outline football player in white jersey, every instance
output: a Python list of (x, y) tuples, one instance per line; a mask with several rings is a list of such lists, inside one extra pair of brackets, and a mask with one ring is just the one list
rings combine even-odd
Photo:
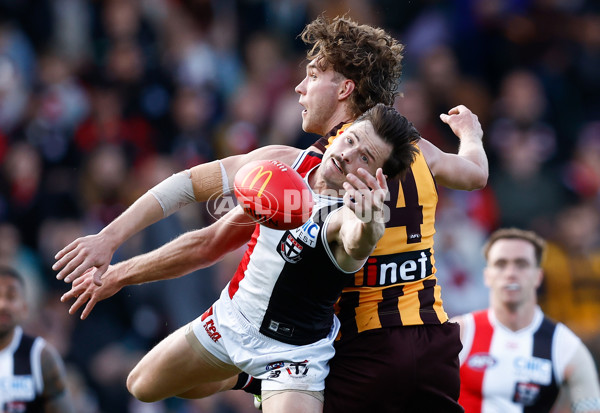
[[(333, 342), (340, 326), (333, 313), (333, 305), (347, 281), (346, 276), (361, 268), (383, 234), (385, 227), (383, 206), (388, 190), (384, 173), (395, 176), (409, 169), (418, 150), (416, 144), (420, 137), (415, 128), (392, 107), (378, 104), (363, 115), (328, 148), (322, 157), (299, 150), (295, 166), (313, 191), (317, 206), (334, 206), (320, 217), (316, 206), (311, 218), (317, 227), (314, 244), (301, 234), (302, 228), (283, 232), (258, 225), (249, 248), (234, 277), (223, 291), (219, 300), (200, 317), (164, 339), (143, 358), (128, 376), (127, 385), (131, 393), (140, 400), (150, 402), (174, 396), (193, 398), (209, 395), (223, 389), (223, 384), (243, 370), (252, 376), (264, 379), (263, 389), (271, 392), (263, 403), (263, 410), (274, 412), (322, 412), (324, 380), (328, 373), (328, 361), (334, 355)], [(302, 247), (304, 256), (290, 261), (281, 256), (282, 243), (291, 237)], [(243, 214), (239, 206), (222, 219), (238, 219)], [(308, 159), (311, 169), (303, 169)], [(340, 198), (330, 196), (333, 190)], [(319, 158), (311, 164), (310, 157)]]
[(538, 305), (536, 292), (542, 281), (543, 273), (540, 266), (544, 250), (545, 242), (533, 232), (512, 228), (493, 232), (483, 249), (487, 264), (484, 270), (485, 283), (490, 289), (490, 305), (488, 309), (459, 316), (452, 319), (461, 325), (461, 339), (464, 347), (460, 354), (461, 393), (459, 401), (467, 413), (492, 412), (517, 413), (550, 411), (560, 396), (570, 399), (571, 411), (575, 413), (600, 413), (600, 389), (594, 363), (589, 351), (577, 336), (563, 324), (555, 322), (545, 317)]
[(0, 412), (39, 413), (75, 413), (68, 388), (65, 369), (63, 361), (56, 349), (41, 337), (36, 337), (26, 334), (21, 326), (27, 316), (27, 304), (25, 296), (25, 282), (21, 275), (10, 267), (0, 266)]

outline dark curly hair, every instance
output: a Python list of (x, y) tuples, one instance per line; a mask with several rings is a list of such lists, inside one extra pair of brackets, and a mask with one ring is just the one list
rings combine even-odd
[(420, 138), (419, 132), (407, 118), (402, 115), (393, 107), (379, 103), (362, 114), (355, 122), (355, 124), (362, 121), (370, 121), (373, 127), (375, 132), (379, 137), (392, 146), (392, 151), (382, 168), (383, 172), (390, 178), (403, 178), (413, 162), (419, 150), (417, 144)]
[(382, 29), (366, 25), (360, 25), (351, 19), (339, 16), (330, 21), (321, 16), (308, 24), (299, 36), (308, 46), (313, 45), (307, 53), (307, 59), (312, 60), (317, 59), (317, 64), (322, 71), (331, 67), (337, 72), (354, 81), (356, 88), (350, 97), (351, 109), (355, 118), (378, 103), (383, 103), (389, 106), (393, 104), (398, 93), (399, 81), (402, 71), (402, 62), (404, 46), (393, 38)]

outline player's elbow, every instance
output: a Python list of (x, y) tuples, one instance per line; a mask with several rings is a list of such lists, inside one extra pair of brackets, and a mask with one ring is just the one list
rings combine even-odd
[(483, 173), (476, 176), (473, 179), (470, 186), (470, 190), (478, 190), (482, 189), (487, 185), (488, 179), (488, 173), (486, 172), (485, 174)]

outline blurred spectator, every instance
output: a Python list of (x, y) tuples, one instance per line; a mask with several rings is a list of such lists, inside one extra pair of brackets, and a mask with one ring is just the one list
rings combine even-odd
[(564, 179), (568, 187), (582, 199), (596, 202), (600, 207), (600, 121), (586, 123), (579, 136), (575, 145), (573, 156), (566, 164), (564, 174)]
[(498, 164), (495, 173), (491, 174), (489, 183), (496, 197), (500, 214), (500, 226), (533, 229), (546, 236), (549, 220), (564, 206), (568, 195), (559, 178), (557, 169), (547, 162), (555, 155), (556, 137), (554, 130), (547, 124), (542, 122), (546, 104), (545, 96), (538, 79), (531, 72), (516, 70), (503, 79), (500, 96), (497, 101), (496, 112), (497, 119), (492, 123), (489, 135), (490, 143), (498, 158)]
[(89, 97), (74, 75), (68, 61), (58, 54), (52, 53), (47, 53), (39, 56), (38, 77), (38, 82), (35, 93), (31, 97), (30, 119), (25, 127), (25, 135), (28, 141), (37, 147), (45, 161), (53, 164), (74, 162), (68, 155), (71, 155), (73, 133), (89, 112)]
[(23, 243), (35, 249), (37, 242), (37, 229), (40, 224), (44, 207), (42, 194), (43, 166), (40, 154), (32, 145), (24, 142), (15, 142), (9, 149), (2, 164), (0, 180), (2, 186), (0, 195), (3, 199), (4, 207), (3, 216), (18, 228)]
[(543, 265), (545, 279), (541, 289), (541, 306), (549, 316), (566, 324), (584, 341), (594, 356), (596, 364), (600, 366), (600, 326), (597, 321), (600, 313), (600, 214), (596, 205), (592, 203), (580, 203), (562, 210), (556, 220)]
[(487, 231), (472, 218), (469, 209), (471, 193), (458, 191), (454, 191), (440, 198), (440, 211), (437, 215), (436, 222), (435, 249), (442, 252), (436, 259), (437, 277), (441, 286), (444, 308), (450, 317), (455, 316), (474, 309), (482, 309), (488, 307), (488, 295), (482, 277), (478, 275), (486, 263), (481, 253), (481, 248), (487, 236)]
[(94, 86), (91, 95), (92, 108), (90, 116), (81, 123), (74, 136), (75, 144), (78, 151), (83, 154), (89, 154), (96, 148), (105, 144), (119, 145), (126, 151), (128, 164), (132, 164), (155, 152), (151, 127), (148, 121), (139, 115), (134, 115), (130, 117), (125, 116), (120, 91), (113, 84), (99, 83)]
[(30, 315), (33, 320), (38, 316), (44, 296), (45, 290), (45, 281), (42, 276), (39, 259), (35, 251), (22, 243), (21, 236), (17, 227), (7, 222), (2, 222), (0, 225), (0, 265), (13, 268), (19, 272), (24, 280), (25, 284), (25, 298), (29, 307)]
[(116, 145), (102, 145), (94, 150), (84, 164), (84, 169), (81, 174), (80, 195), (83, 203), (82, 208), (86, 214), (85, 219), (92, 224), (92, 228), (101, 228), (122, 213), (126, 207), (126, 197), (129, 183), (127, 179), (129, 170), (124, 148)]

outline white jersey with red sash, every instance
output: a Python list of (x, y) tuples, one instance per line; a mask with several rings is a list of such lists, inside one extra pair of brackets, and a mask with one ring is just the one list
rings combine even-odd
[(516, 332), (509, 329), (499, 322), (491, 309), (476, 312), (465, 315), (463, 319), (463, 349), (460, 354), (460, 362), (461, 392), (459, 402), (465, 409), (465, 413), (489, 413), (494, 412), (509, 413), (548, 412), (557, 399), (559, 388), (563, 380), (565, 368), (573, 356), (580, 343), (580, 339), (563, 324), (554, 322), (547, 318), (538, 307), (531, 323), (526, 327)]
[[(320, 195), (312, 192), (315, 203), (310, 219), (300, 227), (289, 231), (275, 230), (258, 224), (242, 260), (227, 288), (228, 294), (234, 306), (252, 325), (257, 326), (262, 334), (288, 344), (303, 345), (315, 342), (327, 336), (333, 326), (334, 314), (334, 305), (344, 285), (348, 283), (351, 274), (339, 269), (325, 236), (330, 214), (343, 206), (343, 198)], [(308, 174), (321, 162), (321, 155), (313, 152), (303, 151), (292, 166), (307, 181)]]

